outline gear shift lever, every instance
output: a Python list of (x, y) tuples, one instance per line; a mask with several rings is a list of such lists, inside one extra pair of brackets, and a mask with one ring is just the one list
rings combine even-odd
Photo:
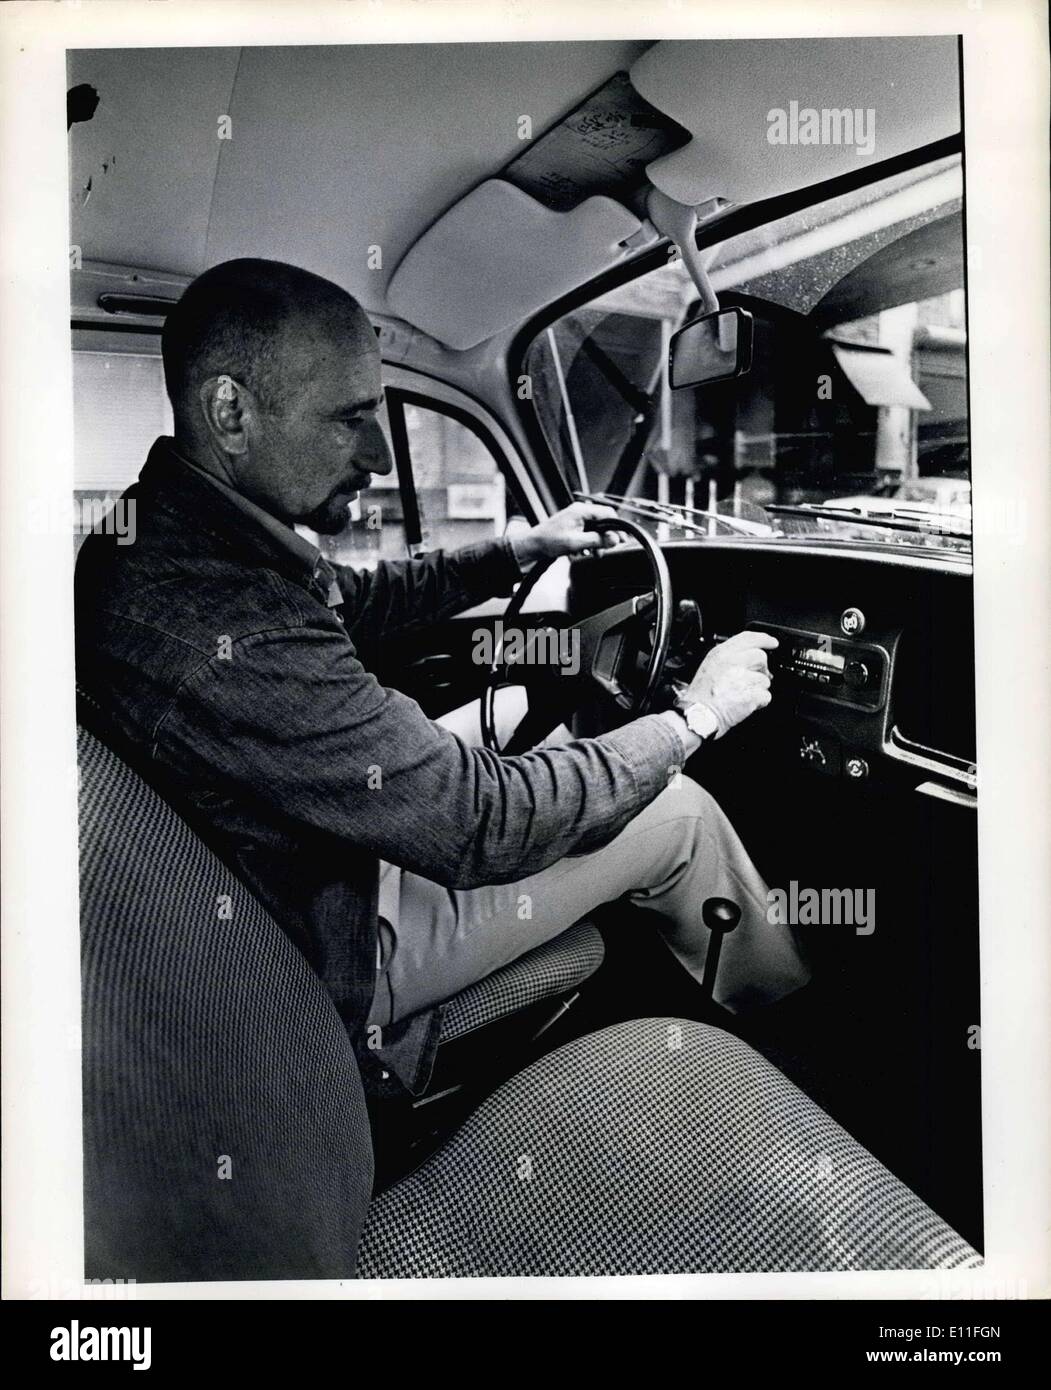
[(702, 920), (711, 933), (701, 986), (702, 996), (708, 1002), (712, 1001), (724, 937), (735, 929), (740, 920), (741, 911), (737, 904), (726, 898), (712, 897), (705, 900), (702, 907)]

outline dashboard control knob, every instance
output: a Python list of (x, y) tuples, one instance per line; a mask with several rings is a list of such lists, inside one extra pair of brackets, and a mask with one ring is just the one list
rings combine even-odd
[(869, 773), (869, 766), (866, 759), (856, 756), (847, 759), (845, 765), (845, 769), (847, 777), (853, 780), (862, 780), (868, 777)]
[(844, 680), (847, 685), (855, 690), (863, 688), (868, 684), (870, 676), (870, 670), (865, 662), (858, 660), (847, 661), (844, 671)]
[(850, 637), (859, 636), (865, 628), (866, 620), (864, 613), (858, 607), (849, 607), (842, 612), (839, 622), (841, 630), (844, 634)]

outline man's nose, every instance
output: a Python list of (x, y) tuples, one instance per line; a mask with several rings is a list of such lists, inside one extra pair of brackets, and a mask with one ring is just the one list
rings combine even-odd
[(372, 420), (369, 425), (369, 432), (367, 446), (359, 460), (359, 465), (366, 467), (369, 472), (375, 475), (385, 476), (391, 473), (393, 466), (393, 458), (384, 432), (378, 420)]

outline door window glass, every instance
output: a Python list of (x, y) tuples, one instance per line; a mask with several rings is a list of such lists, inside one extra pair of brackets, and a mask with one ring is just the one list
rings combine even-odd
[[(503, 535), (507, 520), (507, 500), (503, 476), (491, 450), (473, 430), (440, 409), (401, 401), (396, 392), (389, 392), (389, 409), (404, 411), (405, 433), (419, 505), (423, 550), (450, 549)], [(347, 528), (338, 536), (315, 539), (325, 554), (338, 563), (370, 566), (382, 558), (405, 558), (407, 554), (404, 513), (396, 470), (386, 477), (375, 477), (368, 490), (353, 504)], [(390, 441), (389, 420), (383, 422)]]

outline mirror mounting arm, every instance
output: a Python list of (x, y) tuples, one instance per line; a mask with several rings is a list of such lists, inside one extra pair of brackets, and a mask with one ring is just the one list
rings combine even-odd
[[(728, 206), (726, 199), (714, 198), (701, 205), (701, 209), (678, 202), (655, 187), (651, 187), (647, 196), (646, 207), (649, 220), (661, 235), (668, 237), (678, 248), (700, 297), (700, 314), (716, 312), (720, 305), (707, 275), (707, 261), (703, 259), (695, 244), (699, 210), (705, 214), (703, 221)], [(710, 248), (707, 259), (711, 258), (717, 248)]]

